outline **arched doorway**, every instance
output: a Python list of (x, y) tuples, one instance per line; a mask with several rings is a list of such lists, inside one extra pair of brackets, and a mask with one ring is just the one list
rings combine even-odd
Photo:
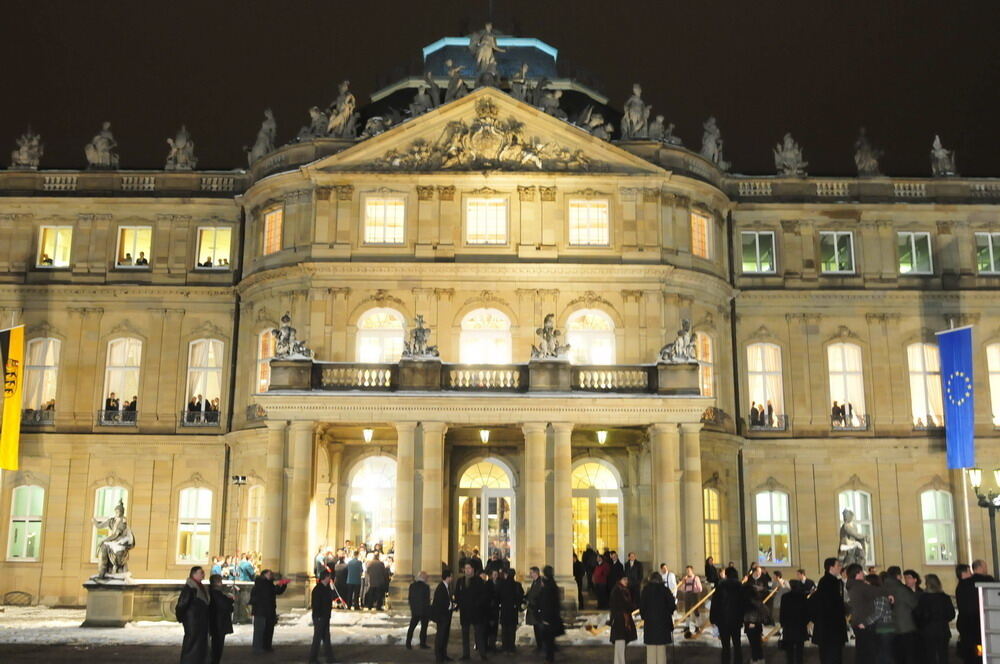
[(465, 470), (460, 479), (457, 492), (457, 538), (459, 550), (469, 552), (478, 547), (484, 561), (496, 552), (506, 559), (512, 559), (515, 554), (514, 494), (512, 473), (503, 461), (493, 458), (487, 458), (472, 464)]
[(389, 456), (370, 456), (358, 462), (353, 471), (350, 484), (348, 524), (348, 537), (355, 546), (364, 543), (371, 549), (376, 543), (381, 543), (385, 552), (394, 549), (395, 531), (395, 503), (396, 461)]
[(617, 471), (609, 463), (596, 459), (582, 459), (575, 464), (571, 478), (573, 509), (573, 544), (575, 552), (582, 552), (588, 544), (593, 545), (599, 552), (606, 548), (613, 550), (621, 550), (623, 543), (623, 496)]

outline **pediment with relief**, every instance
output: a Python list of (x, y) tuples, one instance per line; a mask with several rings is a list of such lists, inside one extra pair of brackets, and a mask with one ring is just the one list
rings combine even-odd
[(365, 172), (402, 172), (475, 171), (493, 170), (537, 172), (613, 172), (663, 174), (663, 169), (563, 121), (492, 88), (481, 88), (468, 95), (318, 162), (313, 168), (326, 172), (360, 171)]

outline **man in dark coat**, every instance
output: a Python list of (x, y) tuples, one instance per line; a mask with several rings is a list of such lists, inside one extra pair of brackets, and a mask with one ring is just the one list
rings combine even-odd
[(498, 600), (500, 613), (499, 617), (501, 632), (501, 652), (513, 653), (516, 651), (515, 640), (518, 623), (519, 615), (524, 599), (524, 589), (516, 579), (516, 572), (513, 568), (506, 573), (502, 573), (498, 585)]
[(382, 610), (389, 585), (389, 577), (388, 572), (378, 553), (374, 553), (373, 558), (369, 563), (367, 569), (367, 574), (369, 585), (369, 597), (367, 598), (366, 605), (377, 610)]
[(611, 551), (609, 554), (610, 567), (607, 584), (609, 589), (613, 589), (618, 583), (619, 579), (625, 576), (625, 571), (616, 551)]
[(538, 603), (540, 599), (542, 584), (540, 571), (538, 567), (532, 566), (529, 570), (529, 576), (531, 580), (528, 591), (525, 596), (525, 601), (527, 606), (526, 615), (526, 623), (532, 626), (535, 638), (536, 652), (541, 652), (543, 648), (543, 643), (542, 626), (538, 619)]
[(646, 585), (641, 591), (639, 604), (640, 614), (644, 624), (644, 642), (647, 647), (647, 661), (659, 661), (666, 662), (666, 645), (672, 644), (673, 614), (676, 608), (676, 600), (673, 594), (663, 582), (661, 575), (657, 572), (653, 572), (650, 576)]
[(214, 573), (210, 578), (210, 587), (209, 592), (210, 598), (209, 631), (211, 639), (211, 664), (219, 664), (222, 657), (226, 635), (233, 633), (232, 619), (233, 615), (234, 599), (223, 593), (222, 576)]
[(430, 616), (431, 602), (431, 594), (428, 582), (428, 575), (427, 571), (421, 571), (408, 589), (408, 602), (411, 615), (411, 619), (408, 629), (405, 644), (407, 649), (412, 649), (412, 637), (417, 625), (420, 624), (419, 643), (420, 649), (428, 649), (427, 640), (427, 627)]
[(254, 653), (268, 652), (272, 651), (272, 641), (274, 629), (277, 623), (276, 597), (284, 593), (290, 580), (284, 579), (274, 582), (273, 571), (265, 569), (255, 580), (249, 602), (252, 607), (253, 623), (253, 636), (252, 645)]
[(827, 558), (824, 562), (825, 572), (809, 602), (809, 611), (813, 624), (812, 642), (819, 646), (820, 664), (840, 664), (843, 656), (843, 649), (847, 639), (846, 607), (844, 600), (844, 587), (840, 579), (841, 563), (837, 558)]
[(591, 544), (588, 544), (581, 557), (585, 573), (585, 583), (588, 589), (592, 589), (592, 583), (591, 579), (593, 572), (596, 567), (598, 554)]
[(332, 587), (332, 579), (329, 572), (323, 571), (320, 575), (319, 579), (311, 594), (311, 603), (313, 630), (313, 637), (309, 657), (309, 664), (318, 664), (319, 652), (322, 643), (325, 658), (328, 664), (334, 662), (334, 656), (330, 636), (330, 623), (334, 593)]
[(790, 591), (783, 596), (780, 604), (779, 619), (781, 627), (781, 645), (786, 650), (788, 664), (802, 664), (804, 653), (804, 645), (808, 635), (807, 627), (809, 620), (807, 605), (807, 597), (803, 583), (798, 580), (791, 580), (790, 585)]
[(629, 552), (624, 566), (625, 574), (628, 580), (629, 590), (633, 598), (638, 598), (643, 579), (644, 579), (642, 563), (638, 561), (635, 552)]
[(738, 664), (742, 662), (741, 641), (740, 631), (742, 626), (745, 613), (748, 607), (747, 597), (739, 578), (739, 574), (735, 568), (727, 567), (724, 573), (724, 579), (717, 585), (712, 600), (709, 619), (718, 629), (722, 647), (721, 664), (729, 664), (733, 660)]
[(203, 585), (204, 571), (202, 567), (196, 566), (191, 568), (189, 575), (181, 591), (175, 610), (176, 619), (184, 626), (184, 634), (180, 664), (204, 664), (208, 651), (208, 645), (210, 606), (210, 597)]
[(484, 582), (476, 572), (472, 562), (468, 562), (465, 567), (464, 575), (456, 585), (455, 596), (459, 611), (462, 636), (463, 659), (470, 659), (470, 636), (474, 637), (476, 649), (482, 659), (486, 659), (486, 604), (488, 597)]
[(562, 620), (560, 608), (560, 591), (554, 579), (554, 569), (548, 565), (543, 568), (536, 607), (536, 621), (540, 628), (545, 662), (550, 663), (554, 661), (555, 647), (555, 638), (565, 633), (565, 628)]
[(484, 583), (486, 598), (483, 603), (485, 615), (486, 629), (486, 652), (495, 652), (499, 628), (499, 605), (497, 591), (500, 570), (489, 572), (485, 571), (480, 576)]
[(364, 566), (359, 557), (359, 552), (355, 549), (352, 556), (347, 562), (346, 567), (346, 581), (348, 594), (345, 600), (348, 604), (348, 608), (353, 609), (360, 609), (360, 591), (363, 578)]
[(981, 641), (980, 610), (977, 583), (994, 581), (993, 577), (989, 575), (985, 561), (977, 560), (972, 563), (972, 575), (959, 581), (955, 593), (958, 615), (956, 626), (959, 633), (958, 652), (963, 661), (969, 664), (978, 664), (981, 659), (976, 653)]
[(433, 602), (430, 609), (432, 619), (436, 624), (435, 645), (435, 661), (439, 664), (451, 660), (447, 655), (447, 646), (449, 638), (452, 615), (454, 609), (451, 590), (453, 579), (451, 570), (443, 569), (441, 581), (435, 590)]

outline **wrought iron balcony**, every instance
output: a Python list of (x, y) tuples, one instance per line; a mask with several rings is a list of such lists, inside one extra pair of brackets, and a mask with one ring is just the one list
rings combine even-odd
[(100, 410), (96, 412), (97, 418), (97, 425), (102, 426), (125, 426), (132, 427), (137, 426), (137, 411), (105, 410)]
[[(785, 431), (787, 430), (787, 415), (783, 414), (775, 414), (769, 420), (759, 424), (750, 424), (749, 431), (754, 432)], [(764, 419), (767, 420), (766, 414)]]
[(182, 411), (180, 414), (180, 421), (182, 426), (187, 427), (218, 427), (221, 420), (221, 415), (220, 411), (202, 411)]
[(855, 414), (850, 418), (846, 418), (841, 421), (831, 421), (831, 427), (833, 431), (868, 431), (870, 427), (870, 420), (869, 415), (865, 414), (861, 415)]
[(55, 409), (26, 409), (22, 411), (21, 423), (22, 427), (47, 426), (53, 425), (55, 416)]

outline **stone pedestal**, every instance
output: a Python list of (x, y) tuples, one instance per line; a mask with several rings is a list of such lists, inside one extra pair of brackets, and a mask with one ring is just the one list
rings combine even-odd
[(308, 359), (285, 359), (283, 360), (272, 360), (270, 364), (271, 371), (269, 391), (282, 390), (309, 390), (313, 387), (311, 379), (313, 362)]
[(398, 366), (398, 381), (400, 390), (436, 391), (441, 389), (442, 364), (440, 358), (429, 358), (427, 359), (400, 359)]
[(87, 591), (86, 617), (81, 627), (123, 627), (133, 619), (134, 605), (136, 586), (129, 584), (100, 584), (91, 582), (83, 585)]
[(699, 365), (695, 363), (675, 364), (657, 363), (657, 392), (662, 395), (681, 396), (700, 396), (699, 375)]
[[(103, 583), (89, 582), (84, 584), (87, 594), (86, 618), (81, 627), (124, 627), (128, 622), (149, 621), (176, 621), (175, 609), (184, 581), (176, 580), (134, 580), (130, 583)], [(234, 623), (242, 624), (251, 622), (248, 603), (253, 582), (226, 583), (227, 592), (236, 592), (237, 599), (234, 605)], [(296, 606), (303, 606), (301, 599)]]
[(532, 360), (528, 362), (529, 385), (529, 392), (543, 391), (548, 392), (569, 392), (571, 388), (571, 366), (568, 360)]

